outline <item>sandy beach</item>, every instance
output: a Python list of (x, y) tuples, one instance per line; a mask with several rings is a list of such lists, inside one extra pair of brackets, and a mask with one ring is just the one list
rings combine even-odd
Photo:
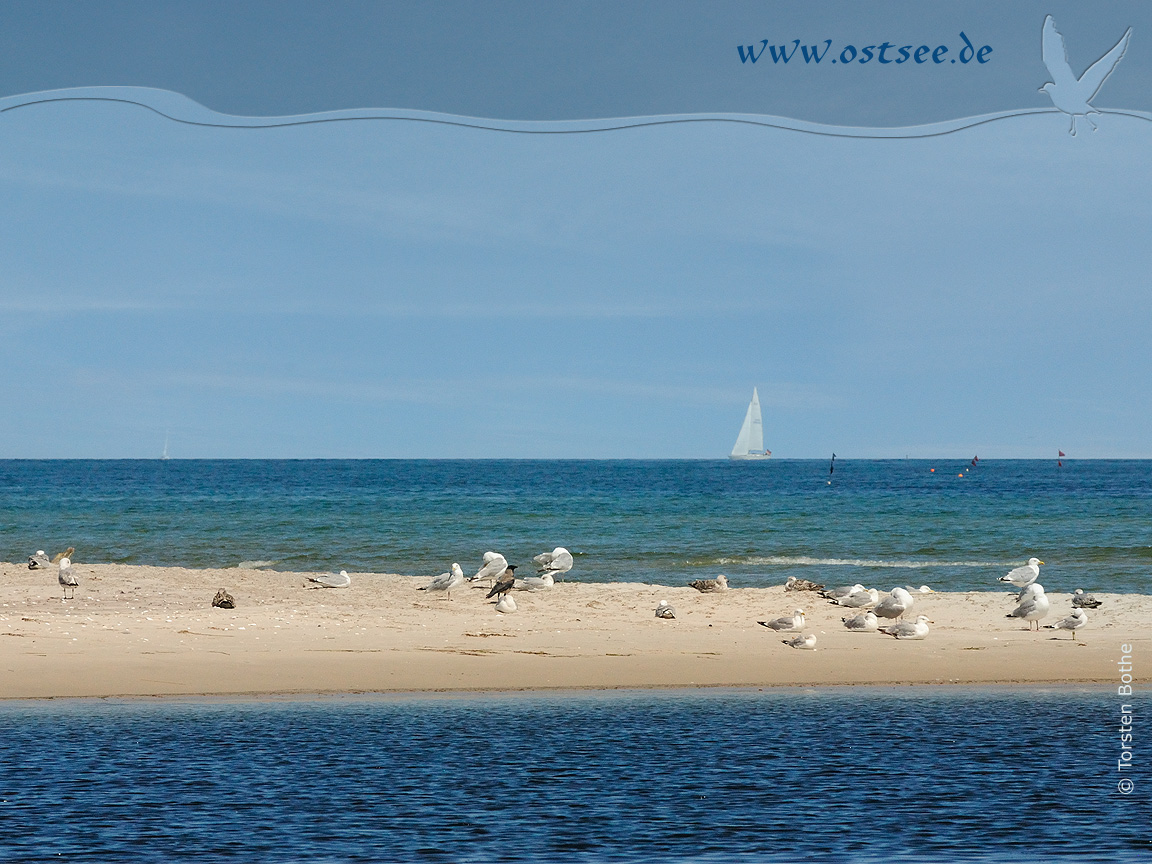
[[(899, 641), (884, 635), (846, 632), (840, 620), (851, 613), (809, 592), (786, 592), (781, 588), (734, 588), (714, 594), (647, 584), (562, 582), (544, 593), (514, 592), (519, 610), (506, 616), (496, 612), (479, 587), (466, 583), (447, 598), (417, 590), (429, 577), (355, 573), (347, 589), (305, 589), (307, 574), (238, 569), (203, 570), (111, 564), (76, 564), (80, 584), (74, 600), (62, 601), (55, 569), (30, 571), (24, 563), (0, 566), (0, 698), (326, 693), (443, 690), (893, 684), (1113, 682), (1122, 643), (1142, 657), (1152, 648), (1152, 596), (1096, 593), (1103, 603), (1074, 641), (1067, 631), (1028, 632), (1027, 623), (1004, 617), (1015, 606), (1007, 591), (919, 595), (913, 615), (926, 613), (933, 623), (926, 641)], [(816, 651), (795, 650), (781, 643), (785, 637), (756, 623), (797, 609), (807, 612), (806, 632), (818, 636)], [(1050, 594), (1053, 610), (1044, 623), (1059, 621), (1071, 608), (1068, 594)], [(236, 609), (212, 608), (211, 599), (221, 586), (235, 597)], [(676, 607), (676, 620), (657, 620), (652, 612), (662, 598)]]

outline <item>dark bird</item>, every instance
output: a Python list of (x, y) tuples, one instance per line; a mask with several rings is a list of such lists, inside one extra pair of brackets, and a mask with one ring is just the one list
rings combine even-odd
[(1077, 79), (1069, 63), (1064, 39), (1055, 26), (1052, 16), (1048, 14), (1044, 21), (1042, 33), (1042, 51), (1043, 61), (1053, 79), (1039, 89), (1049, 95), (1055, 107), (1071, 117), (1070, 134), (1076, 135), (1076, 117), (1083, 117), (1095, 131), (1097, 127), (1088, 115), (1101, 113), (1090, 104), (1125, 53), (1132, 30), (1131, 26), (1111, 50), (1094, 63)]
[(728, 589), (727, 577), (722, 574), (713, 579), (708, 579), (694, 580), (689, 583), (689, 586), (701, 592), (714, 592), (723, 591)]
[(1085, 594), (1082, 589), (1076, 589), (1072, 599), (1072, 606), (1075, 608), (1097, 608), (1103, 604), (1091, 594)]
[(515, 584), (515, 574), (514, 572), (518, 565), (508, 565), (503, 574), (498, 579), (490, 591), (486, 596), (486, 599), (499, 595), (501, 596), (511, 591)]
[(784, 587), (785, 591), (824, 591), (824, 585), (810, 581), (790, 576), (787, 581)]

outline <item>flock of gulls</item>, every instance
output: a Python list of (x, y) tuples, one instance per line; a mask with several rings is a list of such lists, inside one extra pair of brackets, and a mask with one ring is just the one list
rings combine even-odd
[[(895, 587), (885, 595), (860, 583), (832, 588), (791, 576), (785, 585), (785, 591), (814, 592), (832, 604), (861, 612), (841, 619), (846, 631), (885, 634), (900, 640), (923, 640), (929, 636), (931, 620), (921, 613), (912, 621), (903, 620), (915, 604), (915, 595), (934, 593), (928, 585)], [(503, 554), (491, 551), (484, 553), (481, 567), (469, 578), (458, 563), (452, 563), (450, 571), (439, 575), (417, 590), (443, 593), (450, 602), (453, 590), (467, 583), (487, 581), (490, 589), (485, 599), (493, 599), (496, 612), (507, 614), (518, 610), (512, 591), (546, 591), (573, 568), (573, 555), (562, 546), (535, 556), (536, 576), (516, 577), (517, 565), (510, 565)], [(1050, 602), (1039, 580), (1041, 561), (1033, 556), (1025, 565), (1014, 569), (997, 580), (1020, 589), (1014, 596), (1017, 606), (1005, 616), (1029, 622), (1029, 630), (1039, 632), (1041, 622), (1051, 611)], [(72, 568), (73, 546), (49, 558), (43, 549), (28, 557), (28, 569), (48, 569), (55, 565), (64, 600), (73, 599), (79, 582)], [(816, 650), (816, 634), (805, 634), (805, 611), (797, 607), (791, 614), (756, 623), (779, 633), (799, 634), (781, 641), (790, 647), (803, 650)], [(1101, 601), (1077, 588), (1073, 596), (1071, 614), (1045, 629), (1067, 630), (1077, 642), (1076, 631), (1088, 624), (1087, 609), (1100, 607)], [(310, 588), (348, 588), (351, 584), (351, 576), (342, 569), (339, 574), (323, 574), (307, 577)], [(727, 577), (721, 574), (713, 579), (694, 580), (688, 585), (704, 594), (729, 590)], [(656, 619), (676, 619), (676, 609), (662, 598), (654, 611)]]

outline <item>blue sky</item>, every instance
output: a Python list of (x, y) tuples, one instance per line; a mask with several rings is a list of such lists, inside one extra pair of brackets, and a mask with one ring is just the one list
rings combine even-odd
[(781, 457), (1026, 456), (1150, 457), (1152, 350), (1147, 346), (1152, 122), (1105, 115), (1096, 134), (1067, 135), (1067, 118), (1054, 114), (1014, 118), (931, 139), (871, 142), (725, 124), (693, 124), (584, 135), (532, 136), (381, 120), (262, 130), (189, 128), (124, 104), (58, 103), (9, 111), (0, 125), (0, 310), (5, 324), (0, 346), (0, 457), (129, 457), (158, 455), (167, 434), (176, 457), (723, 457), (732, 446), (754, 385), (764, 406), (766, 445)]

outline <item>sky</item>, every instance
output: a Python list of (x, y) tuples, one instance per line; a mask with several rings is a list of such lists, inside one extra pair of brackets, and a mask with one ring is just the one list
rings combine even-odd
[[(216, 129), (182, 125), (130, 104), (55, 101), (0, 114), (0, 405), (0, 458), (153, 457), (168, 443), (172, 457), (723, 458), (733, 444), (754, 385), (764, 407), (765, 444), (779, 457), (1053, 457), (1152, 457), (1149, 263), (1152, 121), (1109, 114), (1074, 138), (1060, 113), (1022, 115), (933, 138), (873, 141), (712, 122), (574, 135), (527, 135), (399, 121), (368, 120), (270, 129)], [(658, 110), (785, 111), (793, 99), (708, 101), (724, 88), (713, 79), (685, 100), (666, 99), (648, 82), (629, 96), (595, 102), (603, 81), (575, 76), (577, 49), (597, 41), (591, 25), (555, 52), (563, 74), (531, 86), (502, 116), (495, 92), (514, 88), (513, 60), (501, 60), (470, 106), (450, 96), (459, 64), (419, 89), (409, 76), (389, 90), (341, 92), (336, 74), (300, 95), (291, 83), (259, 87), (229, 64), (234, 38), (222, 38), (222, 57), (178, 74), (161, 58), (116, 67), (111, 49), (11, 74), (12, 58), (0, 70), (6, 93), (101, 84), (167, 86), (220, 111), (256, 114), (364, 106), (407, 88), (407, 107), (533, 119), (545, 92), (573, 93), (565, 116), (622, 116)], [(970, 4), (971, 27), (999, 46), (1032, 43), (1008, 95), (999, 84), (948, 103), (946, 91), (855, 92), (870, 108), (837, 113), (843, 93), (807, 80), (812, 118), (823, 122), (924, 122), (992, 110), (1046, 107), (1038, 45), (1043, 13), (1031, 15), (1028, 40), (981, 4)], [(1143, 46), (1135, 29), (1131, 47), (1097, 103), (1148, 111)], [(1137, 17), (1112, 12), (1081, 41), (1073, 14), (1063, 29), (1074, 68), (1104, 53)], [(464, 7), (441, 3), (416, 22), (394, 14), (388, 44), (409, 45)], [(166, 14), (188, 31), (180, 7), (113, 4), (126, 21), (163, 30)], [(506, 11), (474, 43), (517, 44), (516, 4), (496, 4)], [(596, 68), (627, 78), (635, 57), (601, 48)], [(50, 29), (39, 4), (13, 4), (40, 41)], [(278, 25), (282, 45), (313, 12), (297, 3)], [(339, 15), (320, 55), (340, 68), (339, 34), (350, 27)], [(56, 4), (62, 41), (84, 17), (74, 4)], [(399, 4), (347, 4), (348, 16), (393, 13)], [(733, 27), (715, 30), (743, 31), (750, 4), (731, 4)], [(487, 52), (474, 48), (471, 77), (484, 82)], [(220, 20), (199, 19), (201, 46)], [(698, 39), (683, 17), (681, 39)], [(556, 29), (556, 19), (521, 25)], [(229, 103), (228, 84), (246, 81)]]

